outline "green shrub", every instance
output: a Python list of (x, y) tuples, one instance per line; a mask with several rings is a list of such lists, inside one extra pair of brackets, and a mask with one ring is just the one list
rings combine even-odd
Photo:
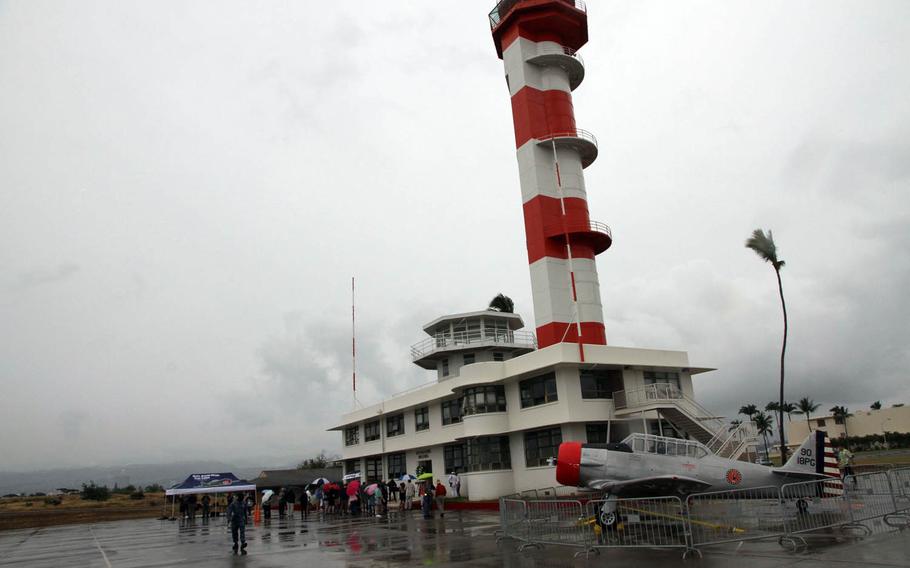
[(48, 497), (44, 499), (44, 501), (45, 505), (58, 506), (62, 504), (62, 499), (54, 497)]
[(107, 486), (98, 486), (93, 481), (88, 485), (82, 484), (81, 498), (85, 500), (104, 501), (110, 498), (111, 493)]
[(146, 497), (142, 490), (132, 492), (129, 496), (129, 499), (134, 500), (142, 500)]
[(144, 490), (147, 493), (159, 493), (165, 491), (164, 487), (157, 483), (146, 486)]

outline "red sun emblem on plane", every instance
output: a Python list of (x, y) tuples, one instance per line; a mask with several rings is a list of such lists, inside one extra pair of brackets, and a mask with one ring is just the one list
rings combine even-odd
[(742, 480), (742, 475), (739, 470), (735, 469), (731, 469), (726, 472), (726, 480), (729, 484), (734, 485), (738, 485)]

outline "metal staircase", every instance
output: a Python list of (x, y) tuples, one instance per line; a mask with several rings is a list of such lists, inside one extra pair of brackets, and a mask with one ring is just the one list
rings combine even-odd
[(703, 444), (716, 455), (730, 459), (738, 459), (751, 447), (757, 444), (757, 436), (751, 423), (745, 423), (731, 426), (720, 417), (715, 415), (687, 396), (675, 385), (667, 383), (654, 383), (637, 389), (615, 392), (613, 398), (616, 415), (619, 416), (656, 411), (660, 418), (667, 420), (678, 430), (686, 433)]

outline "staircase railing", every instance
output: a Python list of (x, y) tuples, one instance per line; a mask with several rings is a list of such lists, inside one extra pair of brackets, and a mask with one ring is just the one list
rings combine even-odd
[(631, 409), (664, 403), (679, 409), (700, 425), (708, 432), (712, 434), (705, 446), (715, 454), (725, 457), (737, 457), (748, 444), (756, 439), (751, 427), (751, 423), (742, 423), (731, 429), (726, 422), (686, 395), (673, 383), (653, 383), (639, 388), (616, 392), (613, 396), (614, 406), (618, 410)]

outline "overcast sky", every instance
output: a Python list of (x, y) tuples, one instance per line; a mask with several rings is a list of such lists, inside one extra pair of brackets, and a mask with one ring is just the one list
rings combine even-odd
[[(368, 403), (434, 377), (410, 363), (408, 346), (421, 339), (420, 325), (444, 313), (480, 309), (499, 291), (511, 296), (530, 329), (533, 319), (509, 98), (486, 20), (491, 1), (201, 2), (0, 0), (0, 469), (212, 458), (291, 462), (320, 450), (338, 451), (340, 434), (324, 432), (350, 407), (350, 276), (357, 275), (359, 398)], [(863, 409), (873, 401), (910, 402), (910, 254), (910, 1), (669, 2), (590, 0), (585, 82), (573, 93), (578, 124), (598, 136), (601, 157), (585, 172), (592, 218), (611, 225), (615, 245), (597, 258), (609, 344), (687, 350), (692, 364), (719, 368), (696, 379), (696, 394), (707, 407), (723, 412), (776, 398), (781, 316), (773, 269), (742, 246), (754, 228), (772, 229), (779, 246), (791, 322), (787, 395)]]

